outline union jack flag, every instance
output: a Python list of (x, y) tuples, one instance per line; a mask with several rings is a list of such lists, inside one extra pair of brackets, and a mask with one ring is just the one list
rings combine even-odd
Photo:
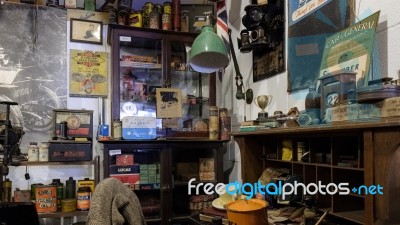
[(229, 56), (230, 56), (230, 49), (228, 31), (228, 19), (227, 10), (225, 2), (225, 0), (221, 0), (217, 2), (217, 34), (221, 37), (224, 42)]

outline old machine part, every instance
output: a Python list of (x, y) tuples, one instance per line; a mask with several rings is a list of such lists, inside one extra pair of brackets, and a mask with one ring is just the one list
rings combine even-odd
[(236, 99), (240, 100), (243, 99), (245, 100), (247, 104), (251, 104), (253, 100), (253, 93), (252, 89), (248, 89), (244, 92), (243, 82), (243, 78), (240, 72), (236, 57), (235, 53), (231, 36), (231, 29), (228, 29), (229, 38), (230, 46), (231, 51), (236, 73), (236, 78), (235, 76), (236, 84), (237, 88)]
[(363, 87), (359, 87), (357, 91), (357, 102), (360, 103), (376, 102), (387, 98), (396, 97), (400, 95), (400, 80), (392, 80), (393, 78), (386, 77), (381, 79), (369, 81), (368, 86)]

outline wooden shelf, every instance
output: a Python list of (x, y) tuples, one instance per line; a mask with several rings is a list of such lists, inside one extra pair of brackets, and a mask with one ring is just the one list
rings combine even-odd
[(78, 161), (60, 162), (51, 162), (47, 161), (35, 162), (23, 161), (25, 162), (20, 162), (19, 165), (14, 165), (17, 166), (57, 166), (74, 165), (95, 165), (95, 161), (93, 160), (91, 161)]
[(360, 168), (350, 167), (334, 166), (331, 167), (335, 169), (351, 170), (360, 171), (364, 171), (364, 168)]
[(331, 212), (329, 213), (335, 216), (349, 220), (353, 222), (359, 223), (360, 224), (364, 224), (364, 219), (365, 215), (364, 214), (364, 210), (356, 210), (358, 211), (353, 211), (341, 212), (333, 213)]
[(68, 217), (83, 216), (87, 216), (88, 212), (89, 211), (75, 211), (73, 212), (61, 212), (43, 213), (38, 213), (39, 218), (53, 218)]

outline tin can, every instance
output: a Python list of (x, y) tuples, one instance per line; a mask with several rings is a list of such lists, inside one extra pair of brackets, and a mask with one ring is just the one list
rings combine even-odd
[(152, 11), (154, 7), (154, 4), (151, 2), (146, 2), (144, 5), (144, 15), (149, 15)]
[(164, 2), (163, 5), (163, 13), (169, 14), (173, 13), (172, 12), (171, 2)]
[(122, 121), (121, 121), (117, 119), (113, 121), (113, 136), (114, 140), (121, 140), (122, 138)]
[(61, 200), (61, 211), (64, 212), (72, 212), (76, 211), (77, 201), (76, 199), (72, 198), (70, 199), (65, 199)]
[(150, 13), (149, 18), (149, 28), (154, 29), (160, 29), (160, 14), (157, 9), (157, 8), (154, 7), (152, 12)]
[(12, 188), (12, 180), (11, 182), (8, 178), (3, 181), (3, 189), (2, 198), (2, 202), (12, 202), (11, 196)]
[(143, 26), (142, 11), (138, 10), (140, 11), (135, 11), (130, 14), (129, 21), (130, 26), (135, 27), (141, 27)]
[(27, 202), (31, 201), (31, 191), (29, 190), (15, 190), (14, 193), (14, 202)]
[(209, 139), (212, 140), (218, 140), (219, 136), (219, 120), (218, 111), (218, 107), (214, 106), (210, 106), (209, 111)]
[(77, 202), (76, 209), (79, 210), (84, 211), (89, 210), (90, 206), (90, 203), (91, 191), (90, 187), (81, 187), (78, 189), (77, 196)]
[(57, 187), (53, 185), (42, 185), (40, 186), (36, 186), (35, 193), (36, 202), (35, 203), (37, 212), (40, 213), (56, 212), (57, 210)]
[(227, 116), (222, 116), (224, 117), (219, 117), (219, 139), (222, 140), (230, 140), (231, 124), (231, 118)]
[(36, 201), (36, 190), (37, 186), (41, 186), (44, 184), (40, 183), (33, 183), (35, 184), (31, 184), (31, 199), (34, 204)]
[(61, 201), (64, 197), (64, 186), (60, 181), (60, 179), (53, 179), (51, 184), (49, 184), (57, 187), (57, 208), (60, 209), (61, 209)]
[(162, 29), (165, 30), (170, 30), (172, 29), (171, 18), (171, 14), (167, 13), (164, 13), (162, 16)]
[(76, 196), (76, 180), (73, 179), (73, 177), (69, 177), (69, 178), (66, 182), (66, 199), (75, 198)]
[(80, 187), (89, 187), (92, 193), (93, 191), (94, 193), (95, 188), (95, 184), (94, 180), (90, 180), (89, 178), (85, 178), (84, 180), (78, 180), (78, 191)]

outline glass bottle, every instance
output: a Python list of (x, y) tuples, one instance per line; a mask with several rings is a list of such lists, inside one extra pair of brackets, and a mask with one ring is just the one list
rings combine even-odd
[(319, 124), (320, 120), (320, 109), (321, 107), (320, 102), (321, 102), (319, 93), (316, 90), (316, 86), (313, 84), (312, 83), (309, 87), (309, 91), (307, 95), (306, 94), (305, 105), (306, 114), (310, 116), (312, 121), (311, 124)]
[(181, 31), (181, 9), (180, 4), (181, 4), (180, 0), (172, 0), (172, 9), (173, 27), (174, 31)]
[(153, 7), (152, 11), (149, 16), (149, 28), (154, 29), (160, 29), (160, 20), (161, 16), (159, 11), (157, 7)]
[(28, 148), (28, 161), (39, 161), (39, 147), (37, 146), (37, 142), (30, 142), (30, 144)]

